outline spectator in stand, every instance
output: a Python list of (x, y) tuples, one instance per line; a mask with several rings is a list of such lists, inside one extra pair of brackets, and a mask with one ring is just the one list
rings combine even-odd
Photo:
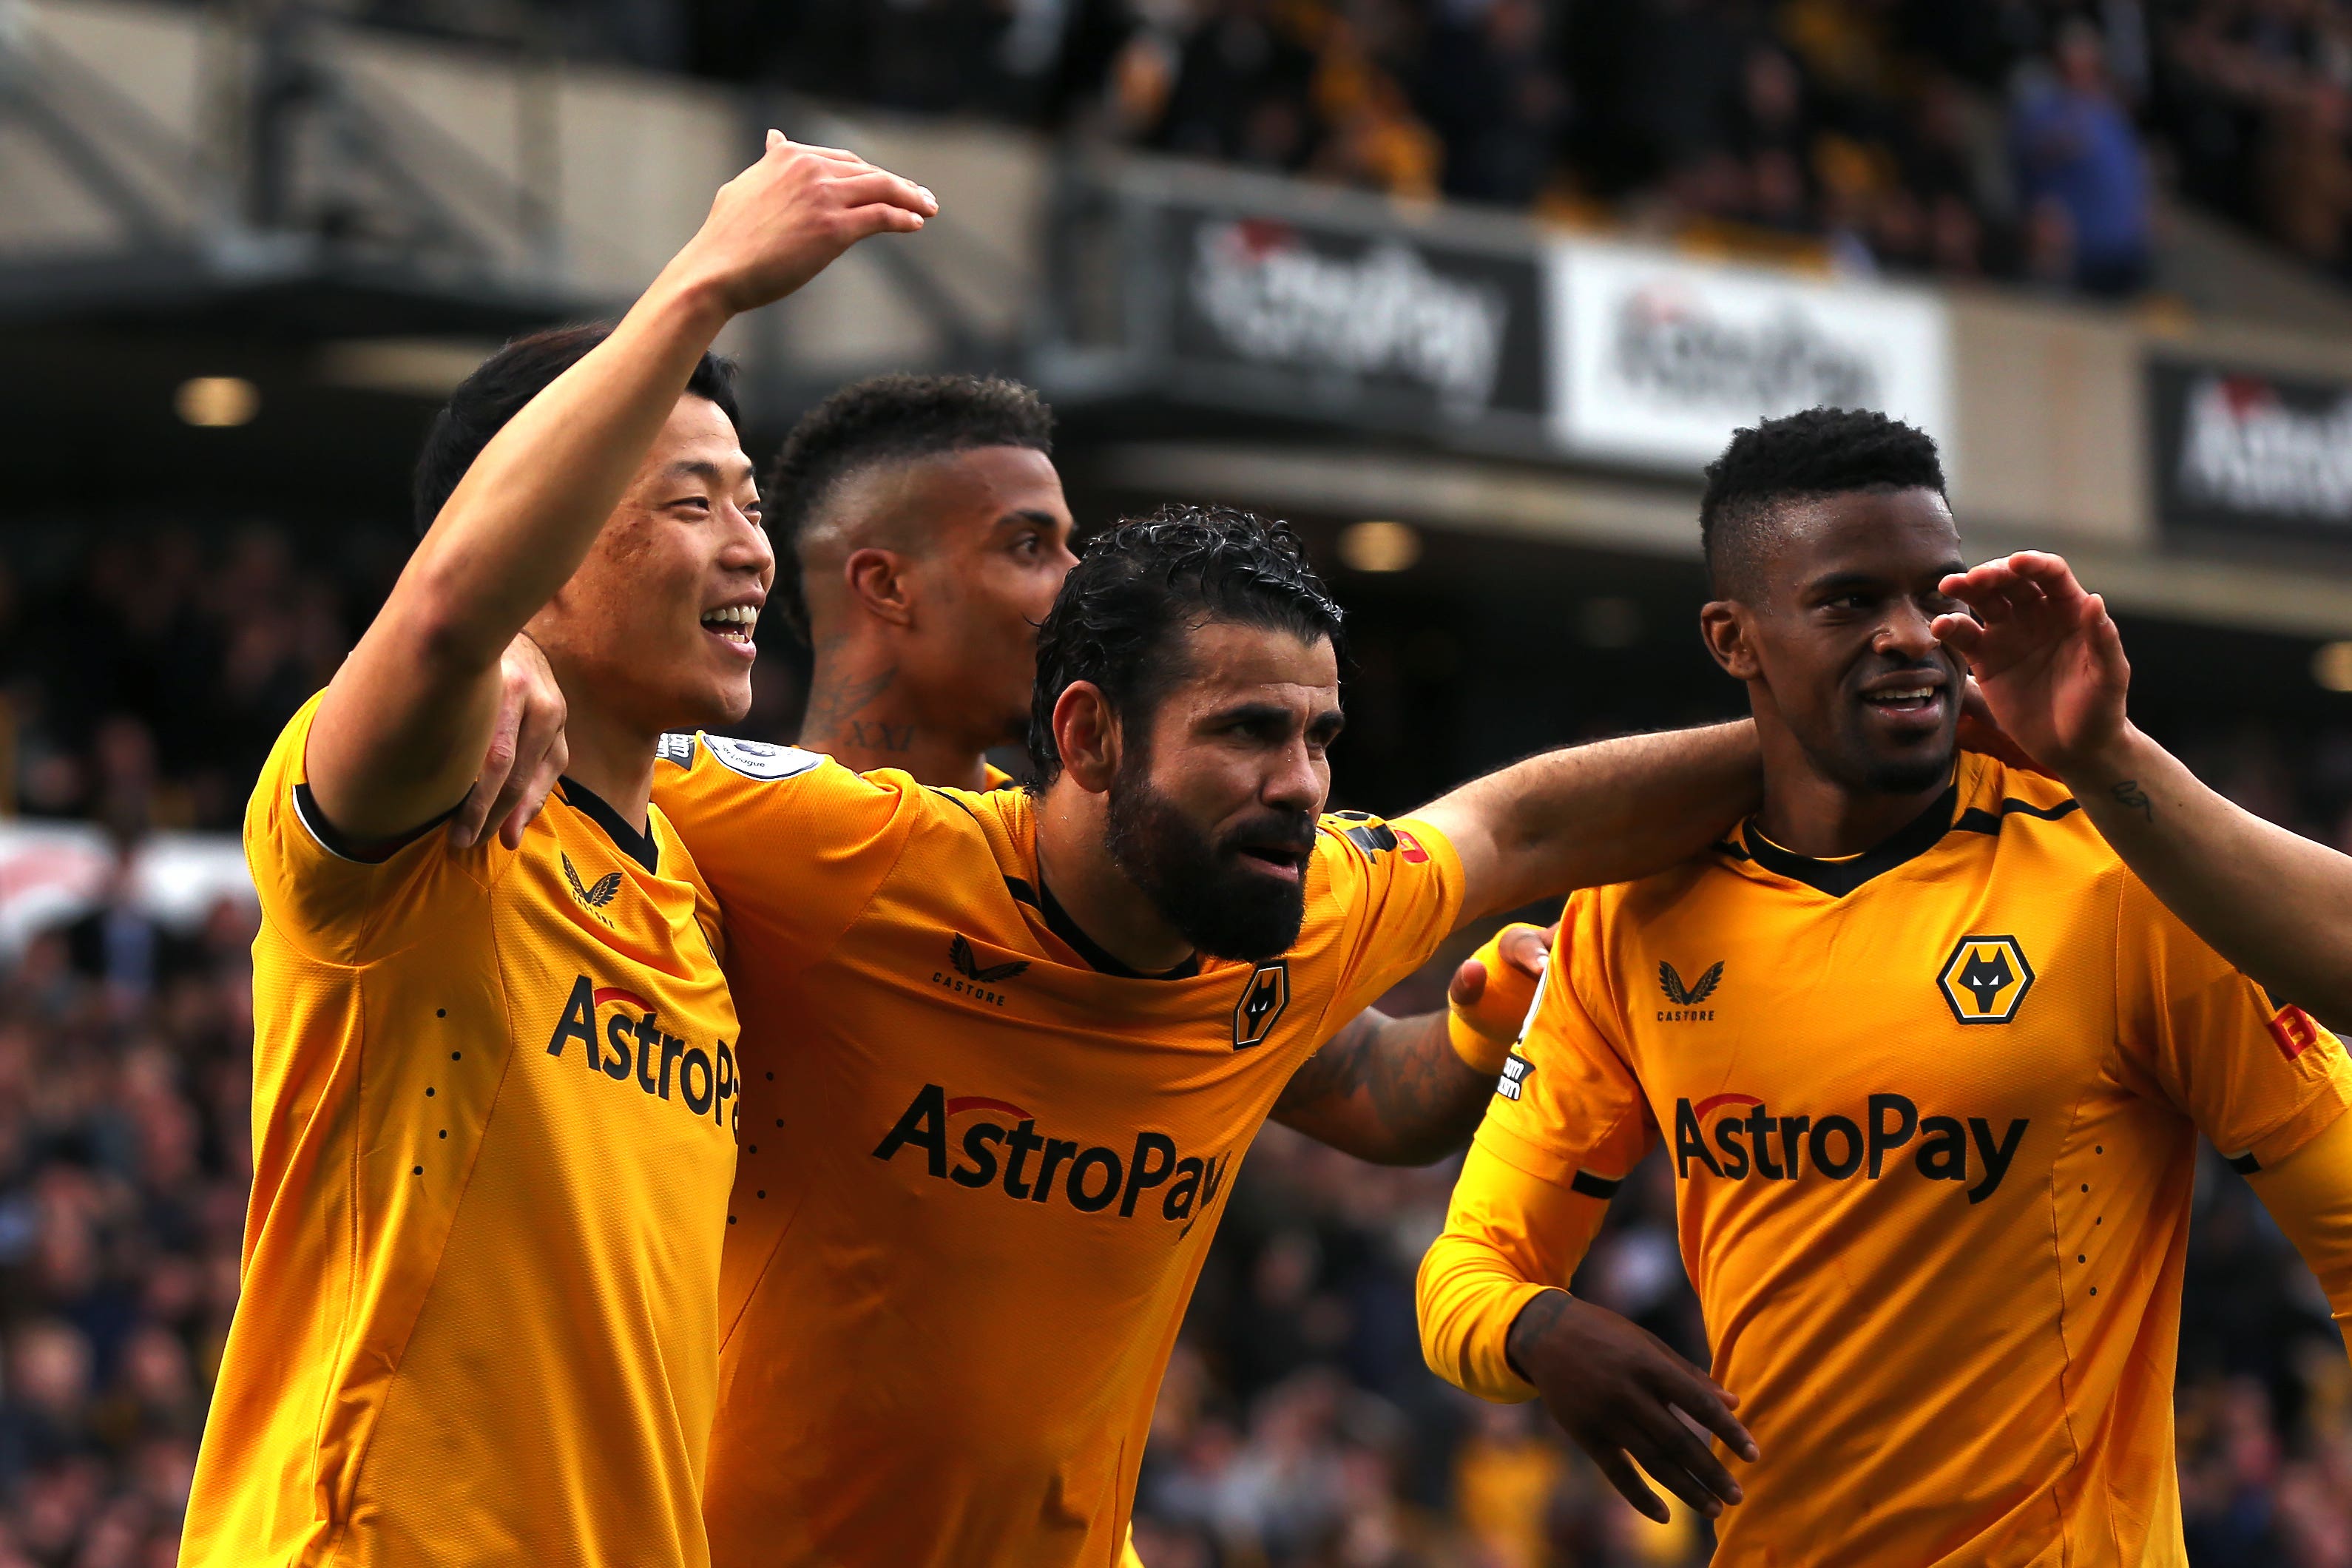
[(2090, 293), (2112, 297), (2128, 296), (2145, 286), (2150, 271), (2150, 194), (2145, 159), (2129, 117), (2108, 86), (2102, 37), (2092, 25), (2076, 19), (2067, 25), (2058, 39), (2055, 78), (2031, 80), (2021, 92), (2013, 110), (2011, 132), (2020, 194), (2030, 208), (2053, 204), (2064, 212), (2071, 234), (2074, 283)]
[(1545, 13), (1536, 0), (1473, 0), (1445, 7), (1430, 32), (1423, 57), (1417, 95), (1424, 115), (1444, 146), (1444, 192), (1450, 196), (1526, 207), (1533, 204), (1549, 181), (1555, 156), (1554, 142), (1567, 113), (1566, 89), (1548, 58)]

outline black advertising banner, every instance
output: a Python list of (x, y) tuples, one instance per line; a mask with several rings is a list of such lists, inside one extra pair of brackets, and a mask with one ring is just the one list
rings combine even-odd
[(2352, 544), (2352, 384), (2206, 363), (2157, 359), (2148, 366), (2155, 492), (2159, 521), (2167, 530), (2208, 533), (2249, 531)]
[(1538, 437), (1547, 398), (1543, 276), (1538, 256), (1454, 247), (1414, 231), (1364, 232), (1276, 216), (1176, 204), (1160, 210), (1163, 243), (1154, 248), (1170, 305), (1166, 345), (1178, 383), (1197, 398), (1381, 426), (1418, 428), (1440, 437), (1489, 431), (1507, 439)]

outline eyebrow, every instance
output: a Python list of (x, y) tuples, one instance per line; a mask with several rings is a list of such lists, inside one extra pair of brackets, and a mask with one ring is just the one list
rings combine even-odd
[(665, 471), (666, 478), (698, 478), (717, 486), (751, 479), (753, 468), (747, 460), (737, 468), (732, 482), (727, 468), (718, 463), (705, 459), (679, 459), (670, 464)]

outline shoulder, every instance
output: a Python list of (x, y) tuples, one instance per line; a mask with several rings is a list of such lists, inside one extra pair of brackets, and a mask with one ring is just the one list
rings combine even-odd
[(667, 732), (661, 737), (656, 751), (657, 777), (667, 772), (677, 775), (700, 774), (704, 780), (740, 780), (751, 783), (773, 783), (814, 773), (830, 761), (822, 754), (794, 746), (698, 732)]

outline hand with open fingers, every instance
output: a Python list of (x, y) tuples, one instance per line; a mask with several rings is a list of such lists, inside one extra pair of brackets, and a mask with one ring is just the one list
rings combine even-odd
[(1550, 1413), (1635, 1510), (1663, 1524), (1671, 1519), (1667, 1507), (1643, 1480), (1642, 1470), (1708, 1519), (1743, 1500), (1742, 1489), (1705, 1439), (1710, 1432), (1738, 1457), (1752, 1464), (1759, 1456), (1755, 1441), (1732, 1413), (1738, 1398), (1671, 1351), (1662, 1341), (1617, 1314), (1553, 1289), (1531, 1299), (1511, 1326), (1506, 1346), (1511, 1364), (1536, 1387)]
[(459, 849), (475, 844), (489, 823), (497, 822), (499, 838), (509, 849), (519, 847), (524, 831), (540, 812), (568, 763), (565, 699), (540, 647), (528, 634), (518, 634), (500, 658), (500, 703), (480, 774), (448, 825), (449, 843)]
[(1456, 1051), (1470, 1067), (1483, 1073), (1499, 1073), (1510, 1046), (1517, 1039), (1534, 1003), (1556, 931), (1522, 922), (1506, 925), (1458, 967), (1448, 991), (1448, 1036)]
[(731, 313), (751, 310), (793, 292), (857, 241), (877, 234), (915, 232), (940, 209), (929, 190), (842, 150), (795, 143), (772, 129), (762, 158), (719, 189), (703, 226), (673, 262), (684, 280), (707, 285)]
[(2063, 557), (2024, 551), (1944, 579), (1942, 591), (1968, 605), (1974, 615), (1945, 614), (1934, 621), (1934, 634), (1966, 658), (1994, 719), (2030, 755), (2063, 774), (2123, 735), (2129, 670), (2118, 634), (2101, 596), (2085, 592)]

